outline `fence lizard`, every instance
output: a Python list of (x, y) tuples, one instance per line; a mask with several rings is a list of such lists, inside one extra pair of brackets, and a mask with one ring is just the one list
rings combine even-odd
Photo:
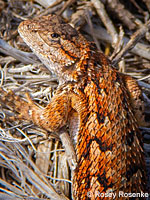
[[(114, 198), (105, 196), (110, 192), (117, 194), (115, 199), (130, 199), (119, 196), (119, 190), (127, 193), (132, 192), (136, 193), (141, 192), (146, 192), (146, 184), (145, 163), (144, 159), (143, 146), (136, 119), (134, 115), (131, 101), (132, 95), (127, 83), (127, 79), (114, 68), (104, 54), (97, 50), (95, 44), (87, 41), (81, 34), (68, 24), (64, 22), (61, 18), (55, 15), (50, 15), (39, 18), (25, 21), (20, 24), (18, 29), (21, 36), (27, 44), (45, 65), (51, 71), (57, 75), (59, 79), (59, 86), (54, 97), (51, 100), (47, 107), (42, 109), (37, 107), (28, 95), (28, 102), (23, 101), (17, 96), (13, 96), (10, 103), (7, 97), (9, 95), (1, 90), (1, 94), (0, 101), (8, 103), (14, 104), (14, 109), (20, 114), (22, 118), (29, 120), (48, 131), (58, 131), (68, 123), (71, 136), (75, 147), (77, 158), (77, 166), (74, 173), (73, 180), (73, 199), (79, 200), (112, 199)], [(131, 78), (128, 79), (136, 85), (138, 89), (137, 83)]]

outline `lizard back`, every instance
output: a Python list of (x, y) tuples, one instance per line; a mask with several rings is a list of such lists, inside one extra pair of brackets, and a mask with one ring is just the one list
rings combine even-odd
[[(86, 81), (82, 80), (83, 82), (75, 92), (84, 97), (81, 98), (81, 104), (87, 103), (86, 109), (81, 111), (80, 116), (80, 122), (78, 132), (76, 147), (77, 159), (78, 164), (73, 178), (74, 198), (77, 200), (113, 199), (112, 193), (116, 194), (115, 199), (130, 199), (123, 197), (124, 193), (134, 193), (145, 192), (146, 183), (145, 176), (145, 167), (144, 156), (141, 138), (138, 128), (136, 120), (131, 110), (130, 101), (122, 79), (118, 72), (112, 67), (103, 54), (98, 53), (93, 55), (91, 61), (87, 61), (88, 65), (86, 73), (87, 73)], [(123, 191), (123, 193), (119, 192)], [(109, 193), (111, 193), (109, 197)]]

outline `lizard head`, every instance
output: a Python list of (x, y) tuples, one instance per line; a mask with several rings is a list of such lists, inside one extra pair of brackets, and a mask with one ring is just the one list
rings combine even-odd
[(81, 71), (79, 63), (83, 61), (82, 57), (87, 54), (89, 48), (89, 44), (85, 38), (77, 31), (71, 26), (63, 21), (62, 18), (51, 14), (52, 15), (45, 16), (31, 20), (22, 21), (18, 28), (19, 33), (23, 39), (26, 43), (38, 57), (46, 66), (49, 70), (55, 73), (59, 78), (61, 82), (68, 81), (77, 81), (79, 73), (81, 74)]

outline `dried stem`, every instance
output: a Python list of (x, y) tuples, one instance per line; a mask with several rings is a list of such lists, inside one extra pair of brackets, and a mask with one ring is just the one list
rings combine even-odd
[(150, 20), (147, 22), (138, 30), (131, 36), (131, 38), (127, 44), (118, 54), (112, 61), (113, 64), (115, 65), (121, 60), (122, 56), (123, 56), (136, 45), (139, 40), (144, 36), (146, 32), (150, 30)]
[(102, 2), (98, 0), (91, 0), (91, 2), (95, 8), (99, 16), (107, 29), (108, 33), (111, 35), (112, 39), (113, 43), (112, 41), (112, 45), (114, 48), (118, 40), (118, 35), (113, 24), (113, 23), (109, 17), (106, 11)]

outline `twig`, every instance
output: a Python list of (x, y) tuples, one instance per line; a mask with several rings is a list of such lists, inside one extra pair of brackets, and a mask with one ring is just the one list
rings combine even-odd
[(50, 6), (54, 4), (55, 6), (54, 2), (55, 4), (55, 2), (51, 0), (52, 1), (46, 0), (35, 0), (36, 2), (46, 8), (50, 7), (52, 7)]
[(68, 0), (68, 2), (67, 0), (62, 8), (57, 14), (60, 15), (64, 12), (66, 8), (70, 6), (72, 4), (76, 2), (76, 0)]
[(144, 88), (150, 89), (150, 84), (148, 84), (142, 81), (138, 81), (138, 84), (142, 87), (146, 87)]
[[(131, 52), (137, 55), (146, 59), (150, 60), (150, 46), (142, 43), (138, 43), (133, 47), (135, 48), (131, 49)], [(94, 31), (93, 29), (95, 36), (96, 34), (96, 37), (104, 42), (111, 43), (112, 45), (112, 39), (110, 35), (109, 35), (105, 29), (99, 26), (94, 26)], [(129, 40), (129, 38), (125, 37), (123, 39), (124, 46), (128, 44), (127, 43)], [(83, 30), (88, 33), (90, 32), (89, 28), (86, 24), (86, 26), (84, 26)]]
[(150, 11), (150, 0), (143, 0), (143, 3), (144, 1), (146, 5), (149, 11)]
[(127, 44), (118, 54), (112, 61), (113, 64), (116, 65), (126, 53), (134, 47), (140, 39), (144, 36), (146, 32), (150, 30), (150, 20), (147, 22), (139, 29), (131, 36), (131, 38)]
[(118, 54), (121, 49), (123, 45), (123, 41), (124, 33), (123, 29), (120, 25), (120, 29), (117, 44), (116, 42), (116, 47), (114, 49), (113, 53), (110, 57), (110, 60), (112, 60), (112, 58), (113, 58)]
[(107, 4), (110, 9), (115, 13), (116, 13), (116, 14), (123, 23), (124, 24), (131, 30), (131, 29), (135, 29), (136, 28), (136, 24), (132, 21), (135, 21), (136, 19), (129, 11), (125, 9), (124, 5), (119, 2), (119, 0), (107, 0)]
[(6, 42), (4, 40), (0, 39), (0, 52), (5, 53), (3, 54), (9, 55), (24, 63), (29, 64), (38, 63), (38, 59), (37, 58), (33, 53), (29, 53), (21, 51), (11, 46)]
[(138, 4), (135, 0), (130, 0), (138, 10), (140, 12), (138, 13), (144, 14), (144, 11), (143, 10)]
[(111, 20), (107, 14), (105, 10), (104, 6), (102, 2), (98, 0), (91, 0), (91, 2), (95, 8), (99, 16), (107, 29), (112, 38), (112, 45), (114, 48), (118, 40), (118, 35), (113, 24)]
[(93, 31), (93, 26), (89, 13), (87, 9), (86, 12), (85, 16), (89, 25), (91, 34), (98, 49), (100, 50), (100, 46), (98, 41)]
[(77, 165), (76, 160), (76, 156), (74, 148), (70, 137), (68, 133), (66, 132), (68, 131), (62, 130), (61, 135), (60, 133), (60, 138), (65, 149), (66, 155), (67, 153), (68, 161), (69, 165), (72, 171), (76, 168), (76, 163)]
[(36, 17), (40, 17), (46, 15), (48, 15), (50, 13), (55, 13), (62, 8), (63, 4), (63, 0), (56, 0), (55, 2), (50, 5), (50, 6), (43, 10), (38, 14), (37, 13)]
[(147, 79), (149, 79), (150, 78), (150, 74), (148, 75), (143, 77), (137, 80), (141, 81)]
[(91, 18), (92, 10), (91, 2), (86, 1), (80, 6), (78, 6), (78, 8), (76, 12), (74, 13), (72, 13), (71, 18), (71, 19), (70, 23), (74, 25), (73, 26), (77, 29), (80, 29), (86, 22), (86, 18), (85, 18), (87, 11), (89, 14)]

